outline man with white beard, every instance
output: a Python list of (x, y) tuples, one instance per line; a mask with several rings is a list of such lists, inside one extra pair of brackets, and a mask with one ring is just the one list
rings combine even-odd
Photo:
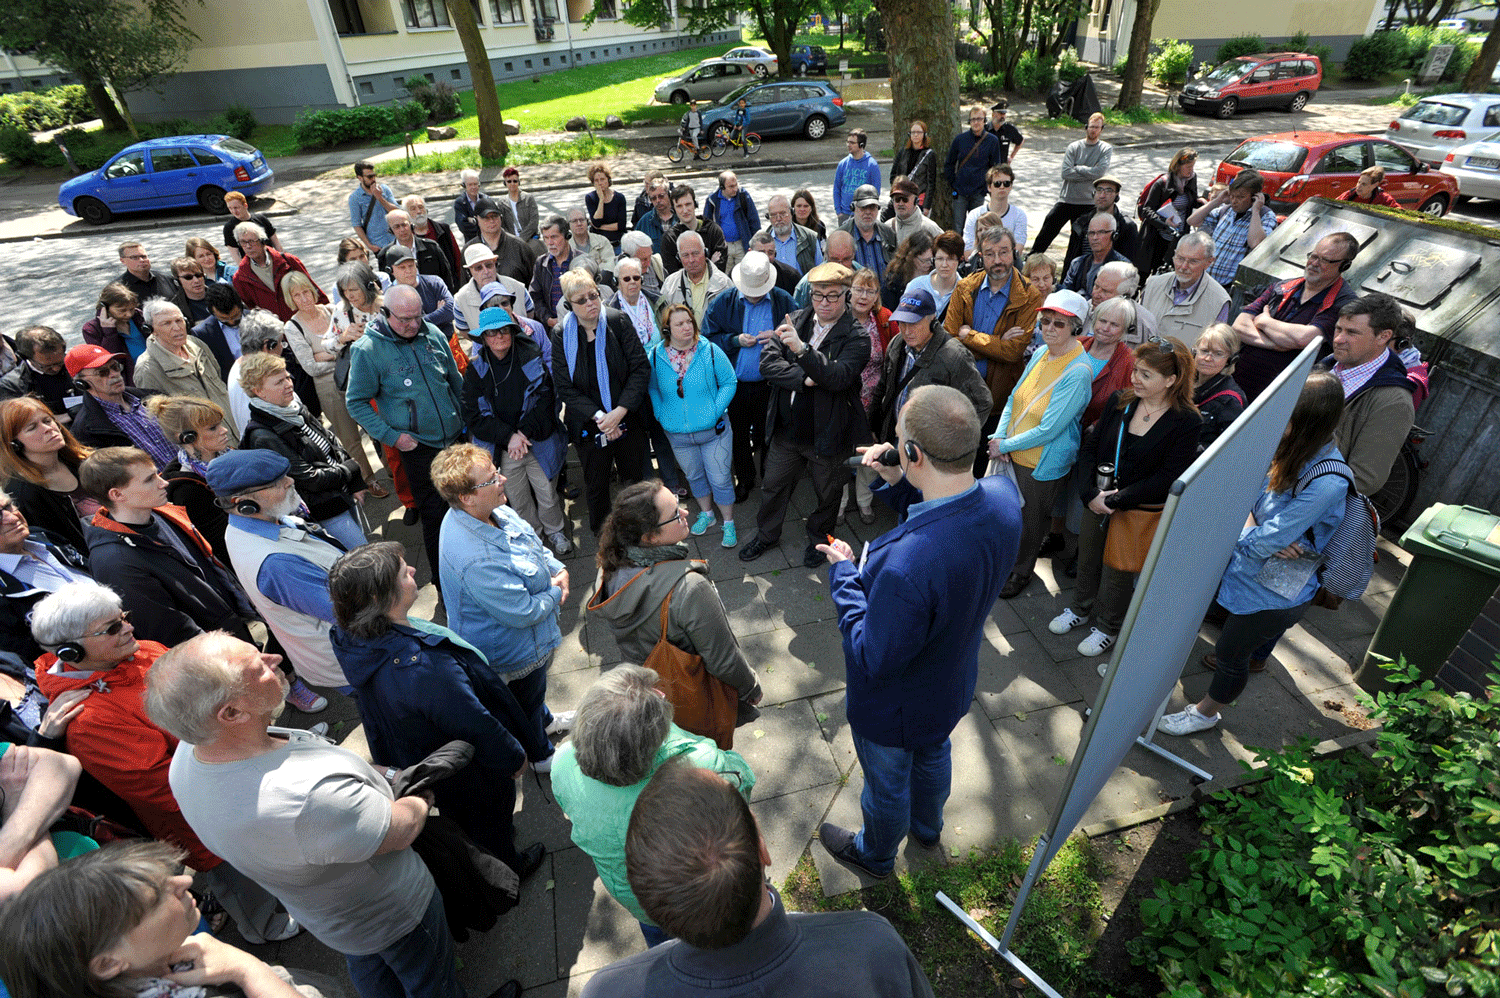
[(319, 527), (294, 515), (302, 503), (288, 474), (289, 459), (271, 450), (233, 450), (212, 461), (206, 478), (218, 504), (230, 513), (224, 541), (237, 577), (302, 678), (314, 686), (336, 688), (348, 685), (333, 651), (329, 636), (334, 617), (327, 585), (328, 570), (346, 549)]

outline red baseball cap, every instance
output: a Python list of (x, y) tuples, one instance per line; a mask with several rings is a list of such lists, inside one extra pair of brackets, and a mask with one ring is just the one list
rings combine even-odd
[(112, 353), (95, 344), (81, 344), (70, 349), (65, 356), (65, 366), (71, 378), (77, 378), (81, 371), (103, 366), (114, 360), (119, 360), (123, 366), (127, 360), (126, 354)]

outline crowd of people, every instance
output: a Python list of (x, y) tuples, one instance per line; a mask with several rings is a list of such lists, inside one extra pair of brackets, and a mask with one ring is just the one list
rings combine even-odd
[[(343, 957), (360, 996), (459, 996), (452, 940), (503, 915), (545, 857), (542, 843), (518, 844), (512, 818), (519, 776), (543, 772), (610, 895), (638, 920), (648, 951), (599, 972), (584, 994), (701, 994), (715, 982), (756, 980), (764, 990), (837, 961), (850, 990), (931, 995), (912, 953), (878, 915), (790, 915), (765, 879), (766, 847), (748, 807), (756, 776), (733, 746), (735, 728), (756, 718), (763, 691), (707, 571), (686, 542), (710, 533), (747, 564), (780, 546), (794, 491), (808, 479), (814, 501), (798, 535), (806, 568), (825, 567), (846, 654), (848, 721), (864, 777), (861, 829), (824, 824), (818, 836), (832, 857), (870, 877), (888, 877), (903, 839), (938, 848), (951, 781), (950, 734), (973, 700), (984, 621), (995, 602), (1027, 591), (1040, 558), (1077, 582), (1049, 626), (1058, 635), (1089, 624), (1078, 654), (1101, 657), (1113, 647), (1169, 487), (1309, 343), (1322, 342), (1327, 363), (1307, 381), (1218, 590), (1213, 684), (1205, 698), (1161, 719), (1172, 736), (1213, 728), (1317, 596), (1316, 556), (1341, 521), (1347, 492), (1381, 488), (1426, 387), (1399, 305), (1345, 281), (1360, 241), (1333, 231), (1309, 252), (1302, 275), (1230, 300), (1238, 263), (1277, 226), (1253, 169), (1200, 195), (1193, 149), (1182, 149), (1128, 218), (1100, 115), (1064, 153), (1057, 200), (1033, 235), (1013, 196), (1021, 137), (1003, 103), (973, 110), (944, 156), (915, 120), (884, 178), (862, 129), (849, 130), (826, 222), (809, 190), (757, 200), (732, 170), (706, 191), (650, 173), (632, 204), (601, 162), (566, 215), (543, 215), (513, 166), (494, 195), (466, 170), (445, 222), (358, 163), (329, 295), (264, 217), (233, 193), (221, 239), (189, 238), (165, 271), (135, 239), (118, 247), (123, 272), (105, 285), (75, 347), (45, 324), (18, 330), (0, 358), (0, 683), (5, 691), (0, 763), (0, 977), (18, 998), (198, 996), (231, 985), (254, 998), (320, 994), (332, 985), (270, 966), (214, 937), (228, 919), (249, 944), (309, 933)], [(607, 671), (572, 710), (548, 704), (548, 679), (572, 585), (573, 501), (599, 549), (587, 612), (606, 623), (627, 663)], [(340, 695), (354, 699), (375, 764), (308, 730), (275, 724), (286, 706), (314, 715)], [(422, 541), (411, 549), (371, 531), (364, 505), (395, 492)], [(879, 498), (895, 521), (859, 555), (834, 535), (844, 516), (875, 524)], [(446, 614), (442, 625), (414, 615), (422, 559)], [(57, 826), (69, 803), (93, 817), (93, 838)], [(1379, 176), (1367, 170), (1351, 198), (1379, 204)], [(953, 209), (949, 229), (930, 218), (939, 198)]]

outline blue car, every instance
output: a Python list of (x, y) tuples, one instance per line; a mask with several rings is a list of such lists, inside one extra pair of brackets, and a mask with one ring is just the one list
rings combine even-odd
[(793, 45), (790, 52), (790, 64), (793, 74), (797, 76), (826, 74), (828, 67), (826, 52), (821, 46), (799, 45)]
[(63, 210), (92, 224), (105, 224), (116, 214), (196, 205), (213, 214), (227, 214), (224, 197), (228, 191), (238, 191), (248, 197), (271, 187), (275, 176), (259, 149), (227, 135), (189, 135), (151, 139), (128, 146), (96, 170), (68, 180), (60, 186), (58, 200)]
[(732, 92), (702, 112), (702, 134), (711, 141), (720, 136), (727, 137), (732, 130), (735, 104), (742, 99), (746, 100), (750, 117), (749, 130), (763, 136), (801, 134), (812, 140), (822, 139), (831, 127), (842, 125), (846, 119), (842, 98), (833, 87), (825, 83), (807, 80), (783, 82), (751, 83)]

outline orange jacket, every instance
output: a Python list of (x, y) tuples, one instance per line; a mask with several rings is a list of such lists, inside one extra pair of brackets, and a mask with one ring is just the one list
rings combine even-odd
[(36, 680), (43, 694), (52, 700), (66, 690), (92, 686), (93, 692), (84, 700), (81, 713), (67, 726), (66, 747), (92, 776), (126, 801), (152, 836), (188, 850), (188, 864), (199, 871), (211, 869), (223, 861), (204, 846), (182, 816), (169, 784), (168, 769), (179, 740), (149, 721), (143, 703), (148, 669), (168, 648), (155, 642), (142, 641), (136, 654), (109, 670), (94, 672), (75, 671), (48, 652), (37, 660)]

